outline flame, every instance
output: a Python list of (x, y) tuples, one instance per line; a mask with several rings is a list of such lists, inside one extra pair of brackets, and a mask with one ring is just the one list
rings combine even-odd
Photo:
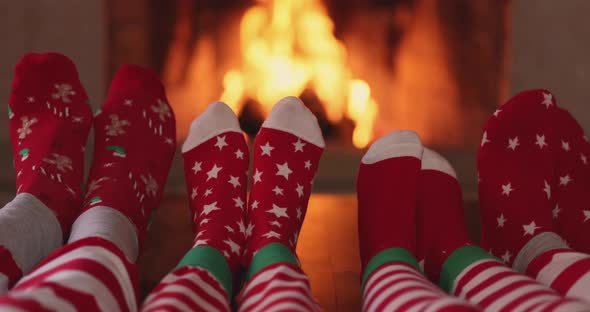
[(366, 146), (372, 138), (372, 129), (377, 111), (377, 105), (371, 94), (369, 85), (363, 80), (354, 79), (347, 63), (347, 54), (344, 45), (333, 36), (334, 26), (325, 8), (319, 0), (270, 0), (260, 2), (247, 10), (241, 20), (240, 33), (241, 67), (228, 70), (223, 77), (223, 91), (221, 100), (227, 103), (237, 112), (248, 97), (260, 103), (264, 112), (268, 114), (274, 104), (283, 97), (289, 95), (300, 95), (307, 88), (312, 88), (324, 106), (328, 119), (336, 123), (346, 116), (357, 124), (353, 134), (353, 144), (360, 148)]

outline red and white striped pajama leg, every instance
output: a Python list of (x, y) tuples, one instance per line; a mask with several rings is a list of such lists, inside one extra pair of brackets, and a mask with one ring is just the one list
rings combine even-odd
[(240, 296), (238, 312), (246, 312), (265, 311), (269, 312), (274, 311), (320, 311), (321, 309), (318, 303), (313, 297), (308, 278), (298, 265), (283, 262), (270, 265), (255, 274), (244, 287)]
[(126, 259), (123, 253), (116, 245), (109, 241), (98, 237), (89, 237), (64, 246), (51, 254), (29, 274), (21, 279), (7, 295), (0, 298), (0, 310), (35, 311), (137, 311), (137, 274), (135, 265)]

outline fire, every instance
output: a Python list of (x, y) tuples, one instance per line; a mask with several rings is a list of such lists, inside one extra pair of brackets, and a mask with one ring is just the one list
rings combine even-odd
[(274, 104), (283, 97), (289, 95), (299, 95), (307, 88), (312, 88), (324, 106), (328, 119), (336, 123), (346, 116), (357, 124), (353, 134), (353, 144), (360, 148), (366, 146), (372, 138), (372, 127), (377, 111), (377, 105), (371, 96), (370, 87), (365, 81), (354, 79), (347, 63), (347, 54), (344, 45), (333, 36), (334, 25), (320, 0), (270, 0), (260, 2), (247, 10), (240, 22), (240, 36), (241, 66), (227, 71), (223, 77), (223, 92), (220, 98), (238, 112), (246, 99), (253, 99), (262, 105), (264, 111), (267, 115)]

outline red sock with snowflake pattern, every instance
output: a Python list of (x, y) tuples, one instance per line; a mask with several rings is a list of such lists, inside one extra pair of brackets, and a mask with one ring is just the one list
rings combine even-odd
[(560, 108), (554, 117), (556, 125), (556, 133), (558, 137), (557, 147), (555, 191), (556, 202), (552, 210), (552, 215), (557, 232), (567, 241), (572, 248), (579, 251), (590, 253), (590, 240), (586, 239), (590, 236), (590, 197), (588, 193), (590, 186), (590, 144), (581, 127), (570, 113)]
[(83, 173), (84, 151), (92, 116), (86, 93), (80, 82), (76, 68), (72, 61), (63, 55), (52, 53), (30, 53), (23, 56), (16, 66), (9, 101), (9, 114), (10, 136), (16, 174), (17, 196), (0, 211), (0, 284), (7, 280), (10, 285), (20, 274), (28, 272), (35, 264), (57, 247), (61, 246), (81, 205), (80, 185), (82, 181)]
[(300, 100), (294, 97), (286, 97), (279, 101), (272, 110), (255, 139), (253, 153), (254, 160), (252, 186), (248, 208), (248, 220), (253, 225), (252, 236), (248, 239), (245, 257), (246, 267), (250, 267), (247, 276), (251, 277), (263, 268), (278, 262), (298, 263), (294, 254), (299, 232), (305, 216), (313, 182), (325, 144), (316, 118), (304, 105)]
[(134, 65), (123, 65), (117, 73), (112, 83), (106, 101), (94, 119), (95, 143), (93, 162), (88, 180), (83, 211), (74, 224), (69, 241), (71, 242), (88, 237), (97, 236), (110, 240), (120, 247), (131, 261), (135, 261), (144, 238), (148, 222), (152, 212), (159, 204), (175, 150), (175, 120), (173, 112), (167, 102), (164, 89), (156, 73), (149, 69)]

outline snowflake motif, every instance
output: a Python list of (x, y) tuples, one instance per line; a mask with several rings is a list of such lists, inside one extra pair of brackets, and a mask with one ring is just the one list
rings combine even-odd
[(18, 138), (22, 140), (23, 139), (28, 135), (32, 133), (32, 131), (31, 126), (39, 120), (37, 118), (33, 118), (29, 119), (29, 117), (23, 116), (25, 117), (21, 117), (22, 124), (21, 128), (16, 129), (18, 134), (19, 134)]
[(145, 185), (147, 194), (153, 197), (155, 197), (159, 187), (156, 181), (151, 175), (152, 174), (148, 174), (146, 179), (146, 177), (142, 175), (141, 174), (141, 178)]
[(45, 158), (42, 160), (45, 162), (52, 165), (55, 165), (57, 169), (61, 171), (62, 172), (66, 172), (66, 169), (70, 171), (74, 170), (73, 169), (72, 165), (72, 161), (69, 157), (55, 153), (52, 153), (53, 159)]
[(158, 104), (159, 105), (152, 105), (151, 108), (154, 113), (158, 114), (161, 121), (166, 121), (165, 117), (172, 117), (170, 109), (165, 102), (159, 99), (157, 100)]
[(71, 101), (69, 97), (69, 96), (77, 94), (72, 90), (72, 86), (68, 84), (63, 83), (61, 84), (56, 84), (53, 86), (57, 89), (56, 93), (52, 94), (52, 98), (56, 99), (60, 99), (65, 103), (70, 103)]
[(109, 116), (111, 120), (111, 124), (105, 126), (106, 134), (109, 136), (116, 136), (121, 135), (126, 133), (124, 129), (122, 128), (125, 126), (129, 126), (130, 122), (126, 120), (121, 120), (118, 115), (114, 114), (113, 114)]

